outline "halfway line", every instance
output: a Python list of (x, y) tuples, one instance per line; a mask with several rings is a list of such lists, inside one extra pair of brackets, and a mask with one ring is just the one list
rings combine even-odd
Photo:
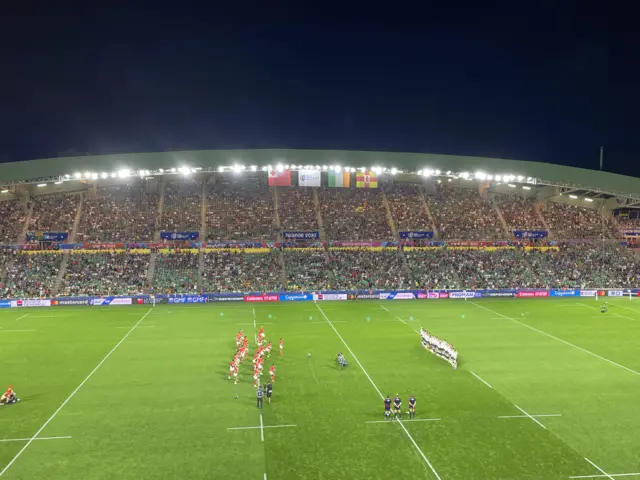
[(0, 473), (1, 478), (13, 464), (37, 437), (75, 395), (100, 367), (126, 339), (147, 316), (152, 311), (151, 307), (138, 321), (106, 355), (78, 386), (50, 417), (44, 423), (24, 446), (18, 452)]

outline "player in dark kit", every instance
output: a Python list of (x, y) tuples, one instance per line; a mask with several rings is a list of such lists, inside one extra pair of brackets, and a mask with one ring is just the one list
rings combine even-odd
[(387, 420), (391, 418), (391, 400), (389, 396), (387, 396), (384, 400), (384, 416)]
[(270, 404), (273, 388), (273, 387), (270, 381), (266, 386), (266, 390), (267, 402)]
[(409, 399), (409, 417), (412, 418), (412, 417), (415, 418), (415, 412), (416, 400), (414, 396), (412, 394)]
[(402, 402), (398, 394), (397, 393), (394, 399), (394, 414), (396, 418), (398, 418), (402, 419), (402, 415), (401, 408)]
[(606, 302), (604, 302), (601, 307), (601, 313), (607, 313), (607, 306)]

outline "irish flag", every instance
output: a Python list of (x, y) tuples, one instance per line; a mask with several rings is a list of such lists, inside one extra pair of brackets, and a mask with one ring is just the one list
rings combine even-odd
[(363, 173), (357, 173), (356, 180), (356, 188), (377, 188), (378, 184), (376, 174), (370, 171), (366, 171)]
[(344, 187), (348, 188), (350, 185), (350, 172), (343, 172), (337, 173), (329, 170), (328, 175), (328, 187)]

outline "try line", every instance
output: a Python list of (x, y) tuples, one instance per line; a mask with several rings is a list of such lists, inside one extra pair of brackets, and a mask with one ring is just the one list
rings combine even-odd
[[(317, 303), (316, 306), (348, 351), (365, 375), (380, 397), (384, 401), (384, 397), (365, 369), (359, 361), (354, 353), (326, 315), (320, 306)], [(404, 425), (402, 420), (398, 420), (396, 423), (400, 426), (426, 464), (438, 480), (441, 480), (441, 478), (427, 457), (417, 444), (412, 436)]]
[(121, 339), (106, 355), (78, 386), (46, 421), (17, 453), (5, 467), (0, 472), (0, 477), (4, 475), (8, 470), (22, 454), (48, 425), (84, 385), (102, 365), (113, 353), (128, 337), (148, 315), (152, 311), (151, 307), (130, 329)]

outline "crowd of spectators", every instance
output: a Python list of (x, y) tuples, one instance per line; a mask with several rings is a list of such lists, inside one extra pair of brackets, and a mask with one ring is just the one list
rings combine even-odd
[(143, 185), (134, 184), (98, 189), (96, 198), (85, 198), (76, 239), (80, 242), (125, 242), (153, 240), (158, 206), (158, 194), (146, 192)]
[(276, 239), (275, 219), (272, 195), (268, 187), (259, 185), (255, 183), (244, 182), (230, 185), (224, 184), (212, 186), (207, 196), (206, 226), (207, 230), (207, 240), (216, 241), (234, 240), (238, 241), (249, 240), (263, 241)]
[(455, 252), (442, 248), (435, 249), (404, 251), (408, 267), (411, 273), (411, 287), (431, 289), (450, 289), (461, 288), (462, 284), (452, 264), (455, 259)]
[(626, 215), (617, 215), (616, 219), (621, 230), (625, 231), (626, 230), (636, 230), (640, 231), (640, 215), (636, 216)]
[(282, 231), (318, 231), (316, 207), (312, 195), (312, 189), (307, 187), (293, 188), (286, 187), (278, 189), (277, 193), (278, 197), (278, 212)]
[(273, 251), (266, 253), (252, 253), (225, 251), (217, 251), (215, 252), (205, 252), (204, 257), (203, 283), (206, 291), (213, 292), (257, 292), (276, 291), (282, 289), (282, 269), (278, 251)]
[(498, 215), (489, 199), (483, 198), (475, 188), (458, 188), (445, 185), (438, 185), (436, 195), (428, 197), (429, 206), (441, 238), (446, 239), (481, 240), (497, 240), (505, 237)]
[(376, 189), (323, 188), (318, 190), (321, 211), (325, 229), (330, 240), (393, 240), (393, 235), (390, 228), (380, 192)]
[(516, 195), (495, 195), (494, 198), (500, 209), (507, 225), (510, 231), (519, 230), (545, 230), (544, 224), (535, 209), (536, 199), (529, 197), (523, 197)]
[(285, 250), (284, 256), (287, 275), (287, 288), (290, 290), (299, 290), (308, 291), (328, 289), (331, 283), (329, 276), (328, 260), (324, 250), (309, 250), (303, 251), (289, 250)]
[(400, 252), (393, 250), (371, 251), (364, 249), (343, 249), (337, 250), (333, 249), (329, 251), (330, 265), (334, 279), (332, 285), (333, 289), (401, 289), (410, 287), (410, 281), (405, 271)]
[[(16, 200), (10, 200), (6, 201), (0, 201), (0, 219), (3, 219), (0, 223), (0, 242), (6, 244), (12, 244), (16, 242), (24, 227), (27, 213), (27, 210), (25, 205)], [(21, 243), (25, 239), (20, 239)]]
[(87, 254), (71, 254), (68, 260), (66, 270), (62, 279), (58, 294), (62, 296), (68, 295), (72, 296), (79, 295), (122, 295), (141, 294), (148, 287), (147, 272), (149, 265), (149, 254), (122, 252), (105, 252)]
[(22, 297), (37, 298), (51, 295), (61, 264), (63, 255), (58, 253), (38, 254), (34, 254), (16, 253), (10, 262), (5, 265), (6, 271), (4, 280), (0, 288), (0, 295), (3, 297)]
[(428, 218), (423, 201), (418, 191), (418, 186), (412, 184), (396, 183), (384, 184), (385, 193), (398, 231), (432, 231), (433, 229)]
[(202, 193), (202, 186), (194, 180), (189, 181), (185, 180), (176, 183), (166, 183), (164, 187), (164, 197), (163, 210), (160, 225), (160, 230), (168, 232), (199, 232), (201, 223), (202, 211), (201, 195)]
[(169, 252), (156, 254), (154, 275), (153, 282), (153, 289), (155, 293), (174, 294), (198, 293), (198, 255), (197, 251), (176, 249)]
[(613, 238), (617, 237), (611, 218), (606, 218), (600, 213), (594, 210), (574, 205), (549, 202), (544, 206), (543, 215), (554, 237), (560, 239), (590, 239)]
[(60, 193), (48, 195), (32, 197), (33, 209), (28, 228), (28, 232), (66, 232), (71, 233), (77, 212), (79, 200), (79, 194), (63, 194)]

